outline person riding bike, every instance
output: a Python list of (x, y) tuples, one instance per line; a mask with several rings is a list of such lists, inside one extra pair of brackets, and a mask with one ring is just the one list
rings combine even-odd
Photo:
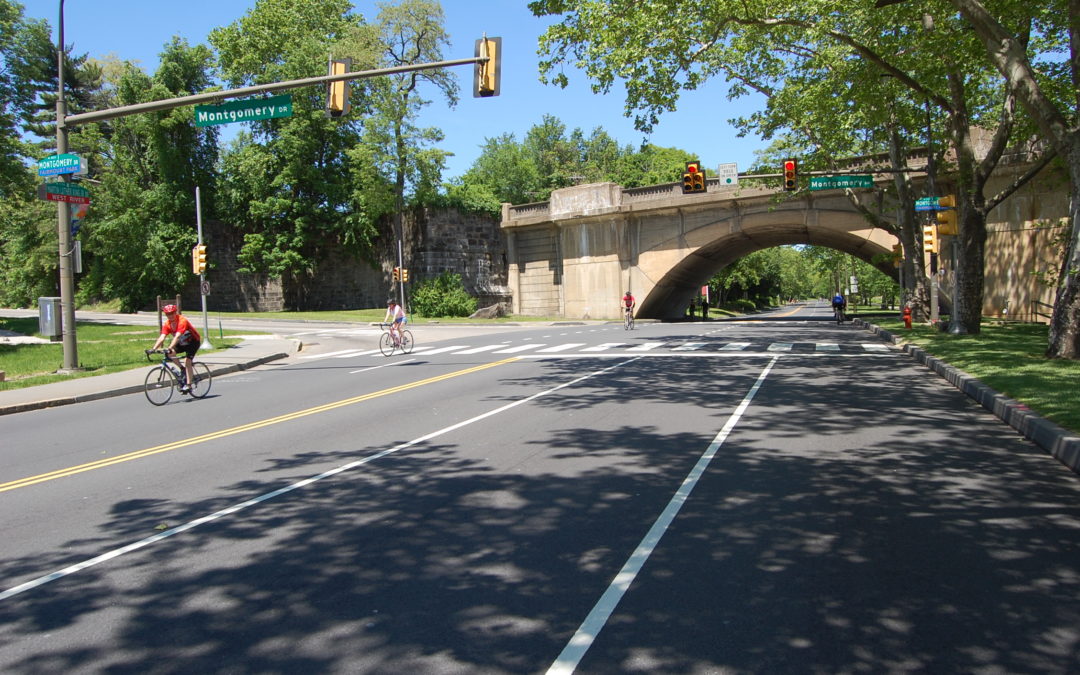
[(832, 299), (832, 306), (834, 313), (838, 311), (842, 316), (846, 309), (846, 298), (838, 291)]
[(389, 332), (394, 340), (395, 344), (399, 344), (401, 340), (401, 331), (406, 320), (406, 317), (402, 307), (397, 304), (395, 300), (391, 299), (387, 301), (387, 312), (383, 323), (392, 321), (389, 327)]
[(181, 394), (188, 394), (191, 389), (191, 384), (194, 380), (193, 365), (193, 359), (201, 344), (201, 336), (187, 318), (180, 314), (176, 305), (168, 304), (163, 307), (162, 311), (166, 317), (159, 336), (153, 347), (154, 351), (159, 349), (168, 335), (174, 335), (166, 352), (176, 364), (180, 365), (179, 360), (174, 356), (179, 352), (183, 352), (185, 356), (183, 365), (186, 376), (185, 384), (180, 387)]
[(622, 298), (622, 302), (624, 309), (624, 314), (631, 315), (636, 305), (636, 300), (628, 289)]

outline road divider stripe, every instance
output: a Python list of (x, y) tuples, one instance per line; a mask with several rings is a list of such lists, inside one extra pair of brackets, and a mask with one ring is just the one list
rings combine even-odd
[(517, 357), (493, 362), (353, 397), (267, 419), (254, 422), (112, 457), (0, 484), (0, 493), (113, 465), (215, 440), (351, 405), (484, 370), (516, 361)]
[[(594, 377), (609, 373), (642, 357), (633, 357), (619, 363), (581, 375), (561, 384), (506, 404), (478, 415), (376, 453), (260, 495), (150, 536), (4, 590), (0, 594), (0, 602), (38, 587), (151, 545), (155, 543), (296, 490), (430, 440), (567, 388)], [(402, 390), (423, 384), (518, 361), (515, 357), (504, 360), (387, 390), (381, 393)], [(374, 394), (347, 400), (355, 403), (360, 399), (373, 398)], [(348, 404), (341, 401), (337, 407)]]

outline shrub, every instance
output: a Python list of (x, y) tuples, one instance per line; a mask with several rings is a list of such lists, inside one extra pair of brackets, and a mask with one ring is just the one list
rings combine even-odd
[(466, 317), (476, 311), (478, 301), (465, 291), (460, 275), (447, 271), (435, 278), (419, 282), (411, 294), (412, 310), (421, 317)]

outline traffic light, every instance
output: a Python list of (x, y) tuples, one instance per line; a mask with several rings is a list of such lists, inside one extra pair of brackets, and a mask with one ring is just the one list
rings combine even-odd
[(207, 263), (206, 246), (203, 244), (197, 244), (192, 250), (192, 268), (194, 274), (202, 274), (206, 271)]
[(398, 267), (394, 267), (392, 270), (392, 280), (396, 282), (401, 281), (401, 269)]
[(900, 267), (902, 263), (903, 251), (902, 244), (898, 243), (892, 246), (892, 255), (894, 267)]
[(683, 176), (683, 194), (691, 193), (705, 192), (707, 189), (705, 172), (701, 169), (699, 161), (687, 162)]
[(925, 253), (934, 253), (938, 252), (937, 242), (935, 230), (935, 226), (932, 224), (924, 225), (923, 232), (923, 248)]
[(409, 272), (407, 268), (402, 268), (400, 271), (401, 282), (409, 282)]
[(476, 62), (474, 70), (473, 97), (488, 97), (500, 95), (501, 67), (501, 38), (489, 38), (485, 36), (475, 42), (475, 54), (477, 58), (487, 58), (486, 62)]
[(943, 197), (938, 198), (938, 206), (946, 209), (936, 211), (936, 219), (938, 227), (937, 233), (942, 236), (950, 235), (954, 236), (958, 234), (958, 224), (957, 211), (955, 210), (956, 202), (954, 195), (948, 195)]
[[(332, 118), (341, 117), (348, 114), (350, 109), (349, 96), (349, 81), (345, 80), (328, 82), (327, 109), (327, 115)], [(336, 60), (331, 59), (329, 63), (329, 75), (338, 75), (350, 72), (352, 63), (351, 58)]]
[(793, 158), (784, 160), (783, 165), (783, 189), (786, 191), (795, 191), (798, 189), (797, 184), (797, 160)]

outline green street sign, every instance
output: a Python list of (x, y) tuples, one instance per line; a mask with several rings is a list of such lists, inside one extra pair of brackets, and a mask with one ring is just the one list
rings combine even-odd
[(843, 188), (873, 188), (873, 183), (872, 176), (868, 175), (851, 175), (849, 176), (819, 176), (811, 177), (809, 189), (814, 190), (834, 189)]
[(90, 204), (90, 191), (78, 184), (63, 182), (50, 182), (39, 185), (38, 192), (39, 198), (43, 200), (74, 203), (81, 204)]
[(273, 97), (240, 101), (234, 101), (219, 105), (195, 105), (195, 118), (196, 126), (203, 127), (238, 122), (261, 120), (292, 116), (292, 100), (291, 95), (280, 95)]
[(81, 160), (79, 156), (75, 154), (66, 153), (46, 157), (39, 161), (38, 166), (38, 172), (39, 176), (49, 176), (53, 175), (77, 173), (81, 167)]

